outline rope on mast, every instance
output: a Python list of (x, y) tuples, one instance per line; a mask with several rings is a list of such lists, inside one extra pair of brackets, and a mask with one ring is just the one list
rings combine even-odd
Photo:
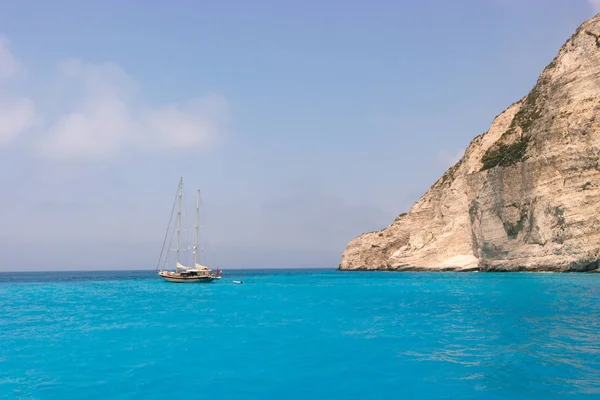
[(177, 202), (177, 197), (179, 194), (179, 185), (176, 193), (175, 200), (173, 203), (172, 210), (167, 228), (163, 242), (163, 243), (159, 257), (157, 264), (156, 270), (158, 271), (159, 265), (160, 267), (160, 262), (162, 258), (168, 234), (169, 234), (169, 229), (171, 225), (172, 220), (176, 202)]

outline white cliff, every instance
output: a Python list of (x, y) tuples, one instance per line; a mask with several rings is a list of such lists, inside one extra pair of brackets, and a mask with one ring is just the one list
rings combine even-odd
[(558, 56), (546, 67), (532, 91), (497, 117), (488, 131), (472, 141), (461, 160), (444, 174), (406, 214), (402, 214), (388, 227), (382, 231), (363, 234), (350, 242), (342, 257), (340, 270), (483, 270), (582, 271), (597, 270), (600, 254), (600, 14), (584, 23), (560, 50)]

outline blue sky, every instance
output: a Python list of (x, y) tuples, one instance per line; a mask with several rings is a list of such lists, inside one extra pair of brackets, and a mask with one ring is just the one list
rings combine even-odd
[(336, 267), (347, 242), (362, 232), (384, 228), (401, 212), (405, 212), (458, 157), (473, 137), (487, 130), (494, 116), (528, 92), (540, 73), (578, 26), (600, 10), (600, 2), (581, 0), (511, 0), (323, 2), (242, 1), (52, 1), (25, 1), (0, 3), (0, 270), (125, 269), (154, 269), (179, 177), (183, 175), (190, 203), (196, 187), (203, 190), (202, 234), (212, 245), (207, 254), (223, 268), (258, 267)]

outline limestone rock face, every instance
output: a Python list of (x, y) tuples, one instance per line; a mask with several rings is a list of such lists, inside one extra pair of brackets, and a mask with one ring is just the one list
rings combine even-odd
[(531, 93), (496, 117), (488, 132), (475, 138), (468, 147), (462, 159), (442, 176), (406, 214), (402, 214), (386, 229), (361, 235), (350, 242), (342, 257), (340, 270), (387, 270), (578, 271), (598, 270), (600, 254), (600, 14), (584, 23), (560, 50), (557, 56), (544, 70)]

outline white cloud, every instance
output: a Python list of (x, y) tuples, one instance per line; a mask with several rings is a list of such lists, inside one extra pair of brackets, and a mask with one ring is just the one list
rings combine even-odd
[(216, 95), (210, 95), (200, 99), (189, 101), (184, 107), (173, 105), (147, 110), (142, 121), (154, 137), (152, 138), (155, 145), (170, 148), (205, 148), (211, 145), (224, 125), (227, 112), (227, 102), (223, 97)]
[[(182, 105), (174, 104), (152, 107), (145, 106), (138, 98), (138, 84), (116, 63), (89, 64), (76, 59), (70, 59), (60, 64), (52, 86), (57, 88), (52, 116), (39, 111), (37, 116), (34, 102), (27, 99), (7, 100), (0, 102), (0, 146), (7, 144), (29, 128), (33, 128), (36, 118), (43, 119), (47, 123), (28, 132), (26, 144), (40, 157), (55, 159), (83, 159), (109, 157), (133, 151), (190, 150), (206, 150), (213, 144), (224, 128), (227, 116), (227, 101), (216, 94), (186, 101)], [(0, 41), (0, 78), (8, 79), (18, 73), (18, 62), (9, 50), (6, 41)]]
[(118, 153), (129, 144), (137, 133), (137, 128), (129, 113), (125, 104), (101, 99), (93, 99), (80, 110), (72, 112), (60, 117), (53, 125), (36, 143), (36, 149), (39, 155), (55, 158), (82, 158), (112, 155)]
[(33, 102), (28, 99), (20, 98), (22, 99), (0, 100), (0, 146), (6, 145), (14, 140), (18, 136), (32, 126), (35, 118), (35, 108)]
[(600, 12), (600, 0), (588, 0), (588, 2), (594, 11), (595, 12)]
[(164, 149), (207, 149), (214, 141), (222, 129), (227, 110), (227, 104), (224, 99), (213, 95), (200, 99), (188, 101), (185, 106), (172, 105), (155, 108), (141, 106), (136, 99), (136, 82), (115, 63), (99, 64), (86, 64), (78, 60), (70, 60), (61, 66), (61, 80), (67, 89), (66, 98), (75, 98), (68, 107), (69, 111), (57, 119), (37, 144), (37, 152), (44, 156), (54, 158), (82, 158), (112, 156), (126, 150), (139, 150), (154, 151)]

